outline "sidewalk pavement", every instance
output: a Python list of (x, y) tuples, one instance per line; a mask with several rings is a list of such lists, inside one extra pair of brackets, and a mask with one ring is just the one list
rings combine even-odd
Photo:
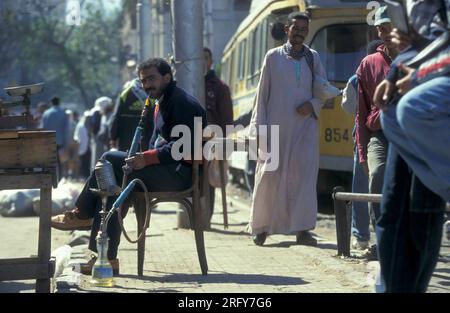
[[(336, 248), (335, 243), (319, 236), (319, 246), (315, 248), (295, 245), (295, 236), (270, 236), (263, 247), (256, 246), (249, 235), (244, 232), (248, 216), (245, 211), (230, 207), (229, 218), (230, 228), (224, 231), (220, 214), (216, 214), (213, 219), (212, 230), (204, 233), (209, 272), (207, 276), (202, 277), (197, 256), (193, 231), (184, 229), (176, 229), (177, 218), (174, 204), (160, 206), (153, 213), (146, 241), (146, 256), (144, 266), (144, 276), (141, 280), (137, 275), (137, 257), (136, 246), (122, 239), (119, 255), (121, 276), (115, 278), (116, 287), (110, 288), (99, 288), (90, 286), (89, 281), (90, 277), (76, 274), (69, 268), (59, 280), (58, 287), (59, 292), (196, 292), (222, 293), (293, 292), (371, 292), (373, 288), (368, 285), (364, 262), (350, 263), (335, 257)], [(88, 245), (74, 247), (71, 264), (82, 261)], [(130, 230), (130, 236), (136, 236), (134, 215), (130, 213), (124, 225)]]
[[(333, 216), (319, 214), (318, 225), (314, 232), (318, 240), (318, 247), (298, 246), (295, 242), (295, 236), (287, 236), (277, 235), (268, 237), (263, 247), (256, 246), (249, 235), (245, 232), (249, 214), (249, 203), (247, 198), (229, 196), (228, 216), (229, 220), (229, 228), (224, 231), (220, 196), (217, 192), (215, 213), (212, 220), (212, 229), (204, 233), (209, 270), (208, 275), (202, 277), (197, 256), (193, 230), (177, 229), (177, 204), (163, 204), (153, 211), (146, 239), (146, 253), (144, 267), (144, 278), (137, 277), (137, 245), (128, 243), (123, 236), (119, 251), (120, 269), (120, 276), (114, 278), (115, 286), (111, 288), (92, 287), (89, 283), (90, 277), (77, 273), (77, 264), (86, 261), (88, 255), (86, 237), (90, 232), (78, 232), (74, 234), (77, 244), (71, 250), (70, 260), (66, 263), (60, 260), (62, 274), (55, 279), (55, 291), (62, 293), (122, 292), (197, 293), (317, 293), (352, 292), (361, 293), (374, 292), (373, 279), (377, 265), (362, 258), (341, 258), (336, 256), (336, 237)], [(445, 255), (439, 263), (428, 292), (450, 292), (450, 276), (449, 249), (447, 243)], [(52, 230), (53, 250), (74, 240), (74, 236), (67, 232)], [(136, 237), (136, 223), (134, 213), (130, 212), (125, 219), (125, 226), (132, 238)], [(3, 285), (0, 281), (0, 293)]]

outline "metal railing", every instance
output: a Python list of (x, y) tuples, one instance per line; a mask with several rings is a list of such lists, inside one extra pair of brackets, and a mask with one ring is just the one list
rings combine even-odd
[(336, 228), (338, 256), (350, 256), (351, 223), (351, 208), (348, 208), (346, 201), (361, 202), (367, 202), (380, 203), (382, 198), (382, 194), (363, 194), (351, 193), (345, 192), (344, 188), (340, 186), (333, 188), (334, 212), (335, 210)]
[[(332, 196), (334, 201), (334, 207), (336, 223), (337, 244), (338, 254), (340, 256), (350, 256), (351, 223), (351, 207), (347, 206), (347, 201), (380, 203), (382, 199), (382, 194), (373, 194), (351, 193), (345, 192), (344, 188), (340, 186), (334, 188)], [(446, 212), (450, 212), (450, 204), (447, 202), (446, 208)]]

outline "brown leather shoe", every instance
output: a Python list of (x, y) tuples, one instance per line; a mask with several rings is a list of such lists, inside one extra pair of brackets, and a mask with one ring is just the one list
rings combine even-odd
[(56, 229), (65, 231), (72, 230), (90, 230), (92, 225), (92, 219), (88, 219), (84, 220), (79, 218), (74, 211), (67, 211), (62, 214), (51, 217), (51, 226)]
[[(97, 259), (97, 257), (93, 255), (92, 255), (90, 260), (87, 263), (83, 264), (80, 265), (80, 272), (85, 275), (91, 275), (92, 273), (92, 269)], [(115, 276), (119, 275), (119, 261), (116, 257), (116, 259), (110, 260), (109, 261), (113, 271), (113, 275)]]

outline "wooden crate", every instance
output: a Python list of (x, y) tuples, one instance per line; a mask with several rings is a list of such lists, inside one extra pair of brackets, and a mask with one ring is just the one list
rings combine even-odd
[(0, 169), (29, 168), (57, 168), (56, 131), (33, 130), (0, 130)]
[(3, 130), (14, 130), (19, 129), (19, 128), (23, 130), (26, 129), (28, 130), (37, 128), (37, 124), (33, 119), (32, 115), (24, 115), (20, 116), (0, 116), (0, 129)]

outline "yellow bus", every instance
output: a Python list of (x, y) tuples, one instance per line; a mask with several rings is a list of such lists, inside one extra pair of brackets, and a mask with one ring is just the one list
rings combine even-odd
[[(240, 25), (224, 49), (221, 65), (221, 76), (231, 89), (235, 124), (248, 126), (250, 119), (261, 67), (266, 53), (271, 48), (282, 45), (286, 40), (283, 27), (289, 13), (296, 11), (307, 12), (311, 18), (309, 35), (304, 42), (317, 51), (326, 70), (328, 79), (339, 88), (343, 89), (347, 81), (355, 72), (360, 62), (366, 54), (366, 44), (377, 37), (374, 28), (368, 25), (367, 17), (371, 10), (367, 8), (367, 1), (341, 0), (259, 0), (257, 6)], [(352, 134), (354, 118), (343, 111), (340, 105), (341, 96), (325, 103), (319, 119), (320, 135), (320, 166), (318, 188), (319, 192), (329, 193), (334, 185), (350, 186), (353, 161), (353, 145)], [(239, 173), (243, 173), (252, 187), (253, 167), (246, 152), (234, 152), (229, 161), (230, 171), (233, 176)], [(244, 133), (234, 133), (234, 137), (242, 137)]]

